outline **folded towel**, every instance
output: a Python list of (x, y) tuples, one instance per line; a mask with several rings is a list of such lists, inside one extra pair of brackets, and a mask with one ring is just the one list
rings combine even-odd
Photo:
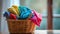
[(10, 12), (6, 11), (3, 15), (4, 17), (9, 18), (10, 16)]
[(41, 14), (38, 13), (34, 10), (32, 10), (33, 15), (34, 14), (32, 18), (29, 19), (38, 26), (40, 26), (41, 20), (42, 22), (42, 18)]
[(19, 13), (18, 6), (14, 5), (11, 6), (14, 7), (14, 8), (18, 14), (19, 16)]
[(18, 16), (19, 16), (19, 15), (14, 8), (15, 7), (10, 7), (12, 8), (8, 8), (8, 11)]
[(31, 11), (29, 8), (22, 6), (19, 7), (20, 11), (20, 17), (19, 18), (21, 19), (25, 19), (29, 17), (32, 12)]
[(13, 19), (17, 20), (15, 19), (17, 19), (16, 15), (15, 15), (11, 13), (10, 12), (10, 17), (8, 18)]

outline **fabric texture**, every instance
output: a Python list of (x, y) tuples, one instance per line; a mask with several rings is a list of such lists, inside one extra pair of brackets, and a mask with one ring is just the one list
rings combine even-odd
[(18, 6), (14, 5), (11, 6), (14, 7), (14, 8), (18, 14), (19, 16), (19, 13)]
[(23, 20), (26, 19), (24, 20), (28, 19), (29, 21), (29, 19), (38, 26), (40, 26), (41, 20), (42, 22), (42, 15), (37, 12), (34, 10), (32, 10), (24, 6), (19, 6), (19, 7), (15, 5), (11, 6), (13, 7), (8, 8), (8, 11), (4, 13), (4, 15), (6, 18), (13, 19), (17, 20), (15, 19), (21, 20), (21, 19)]
[(34, 10), (33, 11), (32, 9), (33, 17), (29, 19), (38, 26), (40, 26), (40, 24), (42, 20), (42, 15), (38, 13)]
[(15, 15), (11, 13), (10, 14), (9, 20), (10, 19), (15, 19), (16, 20), (17, 19), (16, 15)]
[(9, 18), (10, 16), (10, 12), (8, 12), (6, 11), (3, 15), (4, 17)]
[(14, 8), (15, 7), (10, 7), (12, 8), (8, 8), (8, 11), (18, 16), (19, 16), (19, 15)]
[(29, 8), (22, 6), (19, 7), (20, 13), (20, 17), (19, 18), (21, 19), (25, 19), (29, 17), (31, 13), (31, 10)]

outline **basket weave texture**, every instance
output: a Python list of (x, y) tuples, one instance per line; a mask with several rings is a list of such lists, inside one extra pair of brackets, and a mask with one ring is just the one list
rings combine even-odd
[(9, 32), (12, 33), (29, 33), (34, 31), (35, 29), (35, 24), (30, 20), (13, 20), (9, 19), (7, 20)]

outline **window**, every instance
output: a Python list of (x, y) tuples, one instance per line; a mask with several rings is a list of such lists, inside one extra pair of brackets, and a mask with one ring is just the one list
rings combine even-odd
[(53, 29), (56, 30), (60, 30), (60, 0), (53, 0), (53, 17), (54, 15), (53, 22)]
[(19, 7), (20, 3), (20, 0), (11, 0), (10, 4), (11, 2), (11, 6), (14, 5), (18, 5)]
[(43, 15), (43, 17), (42, 21), (40, 25), (40, 27), (35, 28), (38, 30), (46, 30), (47, 28), (47, 17), (46, 19), (47, 13), (47, 0), (21, 0), (20, 3), (20, 5), (26, 6), (30, 8), (35, 10)]
[[(59, 28), (60, 25), (58, 25), (60, 23), (59, 19), (60, 21), (60, 15), (59, 17), (60, 13), (60, 7), (59, 9), (60, 5), (60, 0), (50, 0), (51, 1), (47, 0), (20, 0), (21, 2), (20, 3), (21, 5), (26, 6), (32, 9), (34, 9), (38, 12), (42, 14), (43, 18), (43, 19), (40, 25), (42, 26), (38, 27), (37, 26), (37, 30), (45, 30), (50, 26), (46, 25), (49, 23), (46, 22), (48, 22), (49, 18), (51, 18), (50, 20), (52, 20), (52, 23), (50, 23), (52, 28), (52, 29), (56, 30), (54, 29), (60, 29), (60, 26)], [(52, 10), (53, 12), (52, 11), (53, 15), (50, 15), (51, 17), (50, 16), (47, 21), (47, 19), (48, 12), (46, 11), (48, 10)], [(48, 1), (53, 4), (53, 6), (52, 8), (48, 9), (46, 8), (48, 7), (47, 3)], [(51, 2), (53, 1), (53, 3)], [(51, 12), (50, 11), (50, 13), (51, 13)], [(53, 18), (52, 17), (51, 19), (52, 16)]]

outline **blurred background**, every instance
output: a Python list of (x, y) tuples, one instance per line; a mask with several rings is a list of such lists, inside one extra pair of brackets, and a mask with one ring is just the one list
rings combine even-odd
[[(32, 9), (34, 9), (38, 12), (42, 14), (42, 21), (40, 25), (40, 27), (36, 27), (36, 30), (47, 30), (47, 0), (4, 0), (0, 3), (2, 3), (2, 7), (1, 5), (2, 9), (1, 8), (2, 13), (1, 18), (2, 16), (1, 21), (1, 31), (7, 31), (8, 33), (8, 29), (6, 21), (4, 17), (3, 16), (4, 11), (8, 10), (6, 9), (8, 8), (15, 4), (16, 5), (20, 6), (18, 5), (26, 6)], [(60, 30), (60, 0), (53, 0), (53, 7), (52, 5), (53, 9), (53, 30)]]

